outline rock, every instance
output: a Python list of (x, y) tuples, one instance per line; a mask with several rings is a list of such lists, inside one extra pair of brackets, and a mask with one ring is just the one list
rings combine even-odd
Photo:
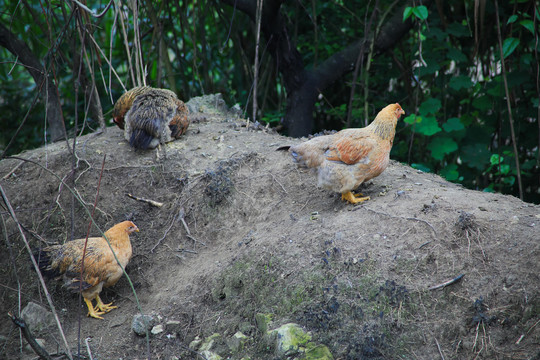
[(257, 313), (255, 316), (255, 320), (256, 322), (257, 328), (261, 333), (265, 334), (268, 330), (268, 325), (271, 323), (272, 319), (272, 315), (270, 314)]
[(288, 323), (270, 332), (276, 334), (276, 355), (279, 357), (295, 355), (300, 352), (304, 352), (307, 345), (312, 340), (311, 334), (306, 332), (298, 325), (294, 323)]
[(232, 336), (232, 337), (227, 340), (227, 344), (230, 350), (234, 353), (235, 353), (239, 352), (243, 350), (246, 343), (249, 339), (246, 335), (239, 331)]
[(221, 336), (219, 333), (215, 333), (205, 339), (205, 341), (201, 344), (200, 349), (202, 351), (209, 350), (207, 351), (212, 350), (216, 342), (216, 341), (221, 340)]
[(155, 326), (154, 326), (151, 331), (152, 334), (155, 335), (156, 335), (164, 331), (164, 329), (163, 325), (159, 324)]
[[(223, 335), (218, 333), (214, 333), (206, 338), (204, 340), (200, 346), (199, 351), (203, 354), (206, 350), (210, 354), (215, 354), (211, 356), (218, 354), (225, 354), (229, 352), (229, 349), (227, 345)], [(221, 357), (210, 357), (206, 356), (210, 359), (221, 359)]]
[(231, 109), (229, 109), (223, 98), (222, 94), (218, 93), (191, 98), (186, 104), (191, 114), (201, 113), (213, 115), (230, 115), (234, 117), (238, 117), (241, 113), (241, 109), (239, 110), (233, 106)]
[(310, 343), (307, 348), (305, 354), (305, 360), (334, 360), (333, 356), (327, 346), (321, 344), (317, 345)]
[(194, 340), (190, 342), (189, 347), (192, 350), (198, 350), (202, 342), (202, 340), (198, 335)]
[(205, 359), (210, 360), (221, 360), (222, 358), (222, 357), (215, 353), (211, 351), (207, 350), (203, 350), (201, 353), (201, 354)]
[(239, 331), (247, 335), (252, 335), (255, 329), (255, 325), (254, 327), (250, 322), (241, 322), (238, 327)]
[(148, 315), (137, 314), (133, 317), (132, 324), (132, 329), (137, 335), (141, 336), (145, 336), (147, 331), (149, 331), (153, 326), (155, 322), (154, 316)]
[(54, 326), (55, 323), (53, 314), (48, 310), (44, 307), (34, 302), (30, 302), (22, 309), (21, 316), (32, 333), (38, 333), (46, 330), (50, 327)]

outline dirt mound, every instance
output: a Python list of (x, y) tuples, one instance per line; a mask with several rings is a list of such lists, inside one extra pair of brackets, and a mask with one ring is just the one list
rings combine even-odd
[[(119, 306), (101, 321), (85, 317), (86, 310), (73, 295), (54, 282), (47, 283), (71, 351), (77, 353), (79, 328), (81, 353), (101, 359), (142, 359), (150, 356), (157, 359), (187, 359), (199, 356), (189, 344), (218, 333), (224, 341), (214, 351), (224, 358), (272, 359), (276, 352), (255, 320), (258, 313), (271, 317), (274, 328), (292, 321), (310, 332), (315, 343), (326, 345), (336, 359), (446, 358), (521, 359), (539, 358), (540, 328), (539, 266), (540, 208), (509, 196), (472, 191), (393, 161), (384, 173), (360, 189), (372, 199), (358, 207), (343, 203), (338, 195), (316, 187), (316, 176), (310, 171), (296, 169), (286, 153), (275, 151), (278, 146), (300, 141), (282, 137), (257, 124), (249, 124), (226, 111), (215, 96), (192, 103), (191, 110), (202, 110), (184, 137), (157, 151), (135, 151), (127, 145), (119, 129), (109, 127), (104, 135), (77, 138), (75, 162), (62, 142), (19, 155), (28, 161), (7, 159), (0, 162), (0, 181), (32, 247), (85, 236), (100, 177), (101, 181), (94, 218), (101, 231), (126, 218), (135, 222), (142, 231), (132, 238), (134, 256), (126, 270), (131, 281), (124, 276), (115, 287), (103, 291), (102, 298)], [(2, 261), (1, 314), (16, 313), (31, 300), (49, 307), (34, 270), (28, 271), (30, 261), (20, 233), (4, 207), (2, 211), (0, 257)], [(6, 315), (0, 328), (0, 358), (34, 358)], [(141, 311), (165, 327), (146, 338), (136, 335), (131, 328), (132, 318)], [(37, 334), (49, 352), (64, 351), (58, 327)], [(227, 345), (238, 330), (247, 336), (247, 342), (240, 348)], [(152, 200), (163, 204), (159, 207), (133, 198)], [(298, 353), (290, 358), (308, 356)]]

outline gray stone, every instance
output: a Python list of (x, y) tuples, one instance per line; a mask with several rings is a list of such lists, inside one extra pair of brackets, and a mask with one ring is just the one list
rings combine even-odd
[(133, 318), (132, 323), (132, 329), (137, 335), (141, 336), (145, 336), (147, 331), (150, 331), (154, 325), (155, 324), (155, 320), (153, 316), (149, 315), (136, 314)]
[(311, 334), (303, 330), (298, 324), (292, 323), (288, 323), (270, 332), (276, 333), (276, 356), (281, 357), (295, 355), (305, 351), (305, 348), (312, 338)]
[(154, 326), (151, 331), (152, 334), (155, 335), (156, 335), (164, 331), (164, 329), (163, 325), (159, 324), (155, 326)]
[(44, 307), (34, 302), (30, 302), (22, 309), (21, 316), (32, 333), (39, 333), (47, 330), (55, 324), (54, 317), (52, 313)]
[(237, 353), (243, 350), (245, 346), (246, 343), (249, 339), (246, 335), (241, 332), (236, 332), (231, 338), (227, 339), (227, 345), (229, 348), (233, 353)]

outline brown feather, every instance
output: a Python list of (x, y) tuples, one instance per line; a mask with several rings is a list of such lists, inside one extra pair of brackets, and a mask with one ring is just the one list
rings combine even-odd
[(125, 137), (133, 147), (142, 149), (153, 148), (160, 144), (166, 143), (178, 138), (186, 132), (190, 123), (188, 115), (189, 111), (187, 107), (172, 91), (165, 89), (159, 89), (146, 86), (134, 88), (122, 95), (116, 103), (113, 112), (113, 120), (124, 132)]
[[(82, 274), (82, 293), (85, 299), (91, 300), (98, 296), (102, 287), (108, 287), (114, 285), (120, 278), (123, 273), (122, 269), (127, 265), (132, 255), (132, 249), (129, 235), (134, 232), (139, 231), (136, 225), (129, 221), (124, 221), (114, 226), (104, 233), (109, 242), (103, 237), (92, 237), (88, 238), (84, 261), (84, 266)], [(63, 278), (67, 287), (74, 291), (79, 291), (85, 239), (77, 239), (61, 245), (54, 245), (42, 249), (39, 254), (39, 265), (44, 274), (58, 278)], [(116, 261), (114, 253), (118, 261)]]
[(387, 106), (379, 112), (374, 121), (368, 126), (364, 128), (346, 129), (330, 135), (316, 137), (303, 143), (289, 147), (289, 151), (298, 165), (318, 169), (318, 182), (320, 186), (339, 192), (343, 194), (352, 191), (364, 182), (382, 174), (389, 162), (389, 154), (393, 143), (397, 121), (404, 112), (400, 105), (396, 103)]

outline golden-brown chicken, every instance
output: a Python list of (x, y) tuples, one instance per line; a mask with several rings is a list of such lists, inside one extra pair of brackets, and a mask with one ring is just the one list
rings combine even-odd
[[(109, 287), (117, 283), (121, 276), (132, 255), (132, 249), (129, 235), (140, 230), (132, 221), (125, 221), (117, 224), (104, 233), (110, 243), (110, 247), (105, 238), (101, 237), (92, 237), (88, 238), (83, 266), (83, 255), (85, 239), (79, 239), (67, 242), (62, 245), (54, 245), (41, 249), (37, 255), (38, 264), (44, 275), (58, 279), (63, 278), (65, 286), (76, 292), (81, 288), (83, 297), (88, 309), (88, 316), (100, 319), (102, 315), (117, 307), (111, 304), (104, 304), (99, 295), (103, 287)], [(96, 299), (96, 307), (92, 305), (92, 299)], [(82, 266), (82, 284), (80, 283)]]
[(146, 86), (140, 86), (132, 89), (121, 96), (115, 104), (113, 111), (113, 121), (122, 129), (124, 129), (124, 136), (131, 146), (141, 149), (145, 149), (154, 148), (161, 144), (172, 141), (178, 138), (186, 132), (189, 125), (189, 121), (188, 117), (189, 111), (185, 104), (171, 91), (166, 89), (159, 89)]
[(318, 169), (318, 185), (320, 186), (341, 193), (342, 199), (353, 204), (369, 200), (369, 197), (362, 197), (351, 192), (364, 182), (381, 174), (386, 168), (389, 162), (389, 155), (393, 143), (397, 121), (405, 112), (398, 103), (387, 106), (379, 112), (376, 118), (371, 124), (364, 128), (345, 129), (334, 134), (316, 137), (306, 142), (292, 146), (279, 148), (284, 150), (288, 149), (295, 161), (301, 166)]

